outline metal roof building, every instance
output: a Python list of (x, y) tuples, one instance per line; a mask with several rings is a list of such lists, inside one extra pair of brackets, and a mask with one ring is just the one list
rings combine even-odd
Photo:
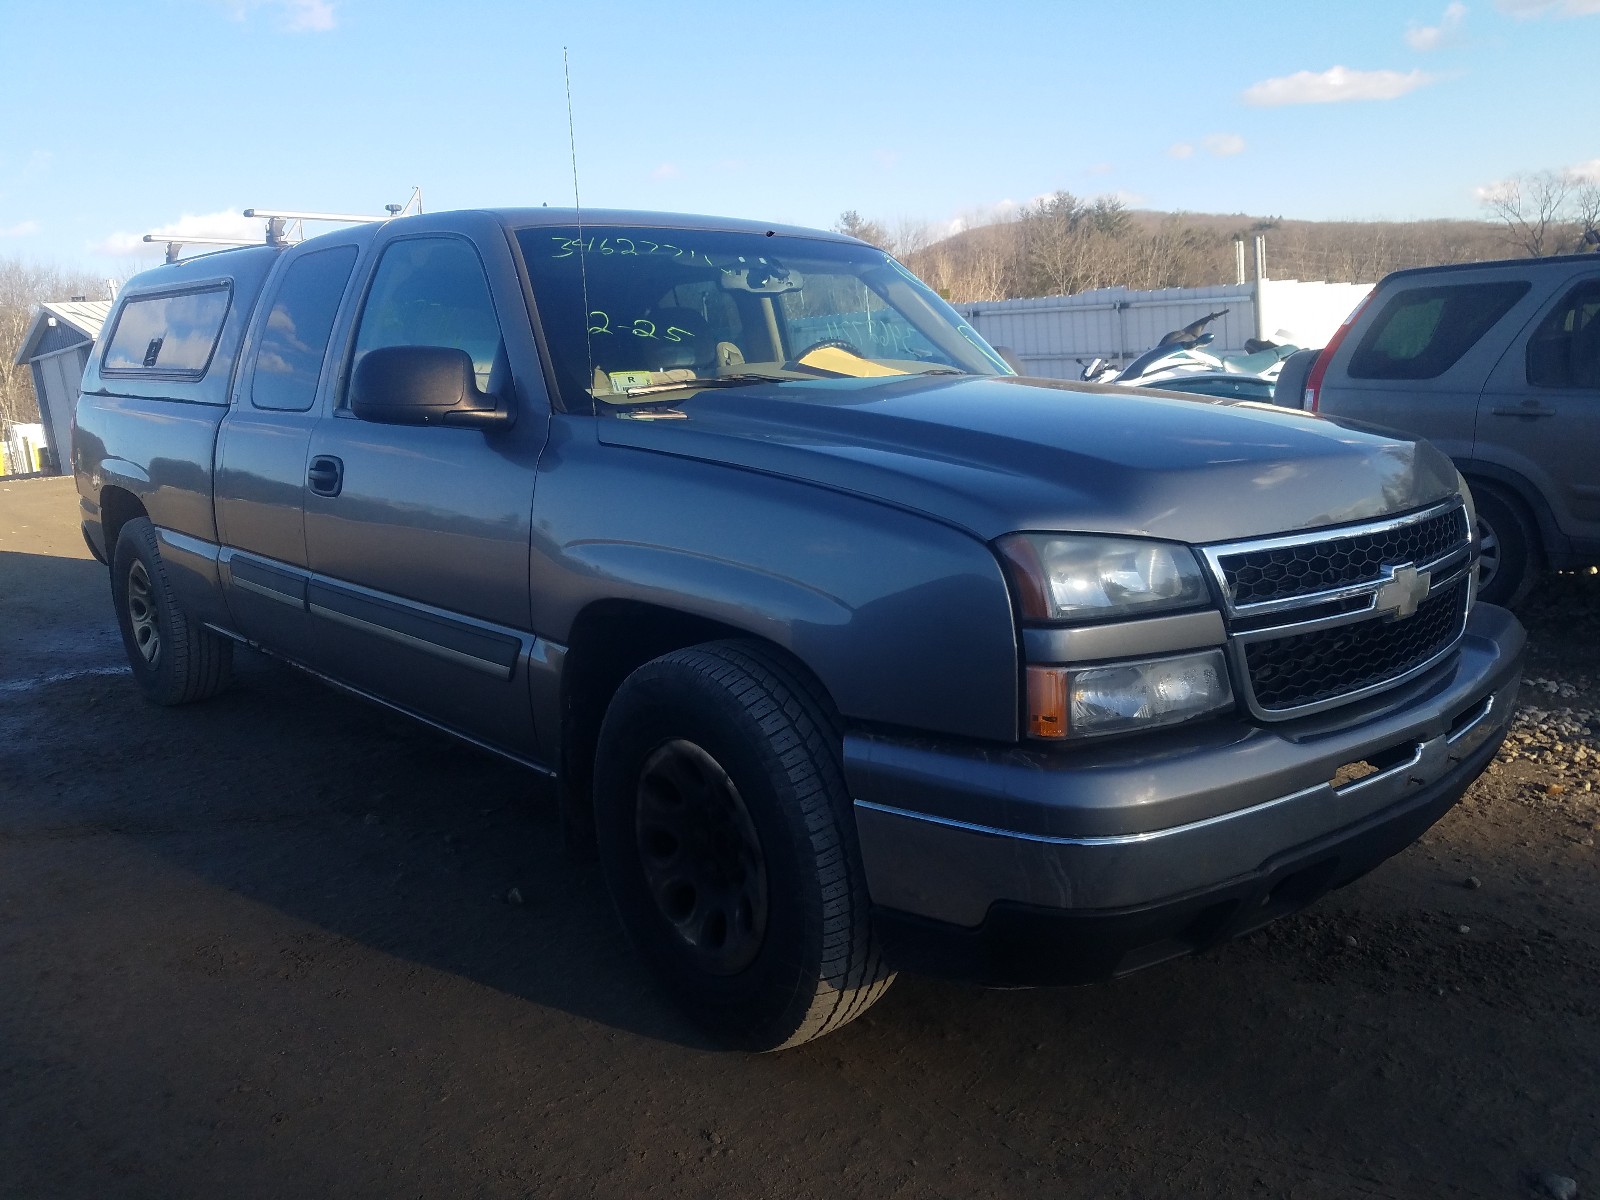
[(47, 460), (36, 464), (47, 473), (70, 472), (70, 439), (72, 418), (88, 356), (114, 303), (109, 300), (75, 300), (38, 305), (14, 359), (16, 365), (29, 365), (45, 435)]

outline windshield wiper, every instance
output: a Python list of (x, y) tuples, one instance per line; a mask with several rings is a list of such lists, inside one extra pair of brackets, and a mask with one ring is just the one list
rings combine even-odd
[(755, 373), (737, 374), (630, 387), (621, 394), (629, 398), (696, 388), (717, 388), (745, 386), (760, 383), (779, 383), (793, 381), (787, 377)]

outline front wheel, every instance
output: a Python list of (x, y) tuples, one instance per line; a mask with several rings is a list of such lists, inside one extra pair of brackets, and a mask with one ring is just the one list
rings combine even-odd
[(892, 980), (873, 941), (867, 892), (835, 735), (820, 692), (801, 672), (756, 643), (717, 642), (669, 653), (639, 668), (623, 683), (607, 711), (598, 743), (595, 792), (598, 847), (609, 890), (631, 941), (686, 1014), (724, 1045), (767, 1052), (797, 1045), (845, 1025), (878, 1000)]
[(1526, 596), (1536, 582), (1540, 560), (1536, 529), (1518, 506), (1491, 487), (1480, 484), (1474, 490), (1479, 548), (1478, 595), (1484, 602), (1504, 606), (1516, 605)]
[(120, 530), (112, 559), (111, 577), (113, 601), (128, 660), (136, 681), (148, 699), (166, 707), (207, 699), (225, 688), (231, 676), (232, 642), (204, 628), (183, 610), (171, 588), (153, 524), (144, 517), (129, 520)]

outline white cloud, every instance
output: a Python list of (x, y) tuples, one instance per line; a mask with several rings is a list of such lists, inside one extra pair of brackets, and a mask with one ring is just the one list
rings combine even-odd
[(1539, 18), (1548, 15), (1561, 18), (1600, 14), (1600, 0), (1496, 0), (1496, 7), (1499, 11), (1519, 19)]
[(23, 237), (29, 236), (40, 231), (43, 226), (36, 220), (26, 220), (12, 226), (0, 228), (0, 238)]
[(293, 32), (311, 31), (324, 32), (333, 29), (336, 24), (335, 16), (331, 2), (327, 0), (289, 0), (285, 5), (288, 31)]
[(669, 181), (680, 177), (682, 173), (680, 168), (672, 162), (663, 162), (653, 169), (650, 174), (650, 178), (655, 181), (662, 182)]
[[(1216, 157), (1227, 157), (1242, 153), (1247, 146), (1242, 136), (1231, 133), (1212, 133), (1200, 140), (1199, 145), (1210, 155)], [(1179, 160), (1186, 160), (1194, 157), (1197, 151), (1196, 142), (1179, 142), (1170, 146), (1165, 152), (1168, 157)]]
[[(258, 218), (244, 218), (237, 207), (210, 214), (187, 214), (150, 232), (179, 241), (185, 236), (225, 238), (265, 243), (265, 220)], [(109, 256), (128, 256), (157, 252), (159, 243), (144, 243), (143, 234), (118, 231), (90, 247), (93, 252)]]
[(1407, 72), (1388, 70), (1354, 70), (1339, 65), (1319, 73), (1303, 71), (1288, 76), (1271, 78), (1250, 86), (1241, 95), (1246, 104), (1261, 107), (1371, 100), (1392, 100), (1436, 81), (1436, 77), (1418, 69)]
[(1465, 4), (1453, 0), (1446, 7), (1438, 25), (1426, 26), (1411, 22), (1404, 36), (1408, 45), (1421, 52), (1428, 52), (1458, 44), (1462, 38), (1461, 29), (1467, 10)]
[(951, 236), (969, 229), (976, 228), (1008, 220), (1014, 217), (1022, 210), (1041, 200), (1048, 199), (1049, 193), (1042, 193), (1025, 204), (1010, 198), (1004, 198), (991, 204), (971, 208), (959, 215), (942, 222), (930, 222), (929, 232), (936, 238)]
[(1106, 162), (1100, 162), (1091, 165), (1086, 168), (1086, 173), (1092, 176), (1102, 176), (1112, 173), (1114, 168), (1112, 163)]
[(290, 33), (309, 32), (326, 32), (335, 28), (337, 23), (333, 0), (227, 0), (227, 5), (236, 21), (244, 21), (253, 11), (266, 10), (276, 14), (280, 28)]
[(1480, 201), (1512, 199), (1529, 178), (1536, 180), (1548, 174), (1558, 176), (1573, 185), (1600, 184), (1600, 157), (1586, 162), (1571, 165), (1553, 172), (1540, 172), (1531, 177), (1515, 177), (1499, 180), (1472, 188), (1474, 197)]

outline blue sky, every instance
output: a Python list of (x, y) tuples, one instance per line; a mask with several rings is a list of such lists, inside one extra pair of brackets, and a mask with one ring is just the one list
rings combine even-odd
[(0, 23), (8, 60), (0, 85), (12, 133), (0, 143), (0, 254), (120, 276), (158, 259), (136, 236), (152, 230), (227, 231), (245, 206), (375, 212), (421, 185), (426, 209), (571, 202), (573, 187), (561, 56), (570, 51), (580, 187), (584, 205), (706, 212), (826, 227), (847, 207), (884, 222), (968, 220), (1055, 190), (1118, 195), (1136, 207), (1314, 218), (1477, 217), (1476, 190), (1514, 173), (1556, 168), (1600, 175), (1600, 0), (1347, 0), (1340, 4), (1275, 1), (925, 0), (912, 4), (695, 0), (421, 4), (403, 0), (77, 0), (69, 5), (5, 4)]

